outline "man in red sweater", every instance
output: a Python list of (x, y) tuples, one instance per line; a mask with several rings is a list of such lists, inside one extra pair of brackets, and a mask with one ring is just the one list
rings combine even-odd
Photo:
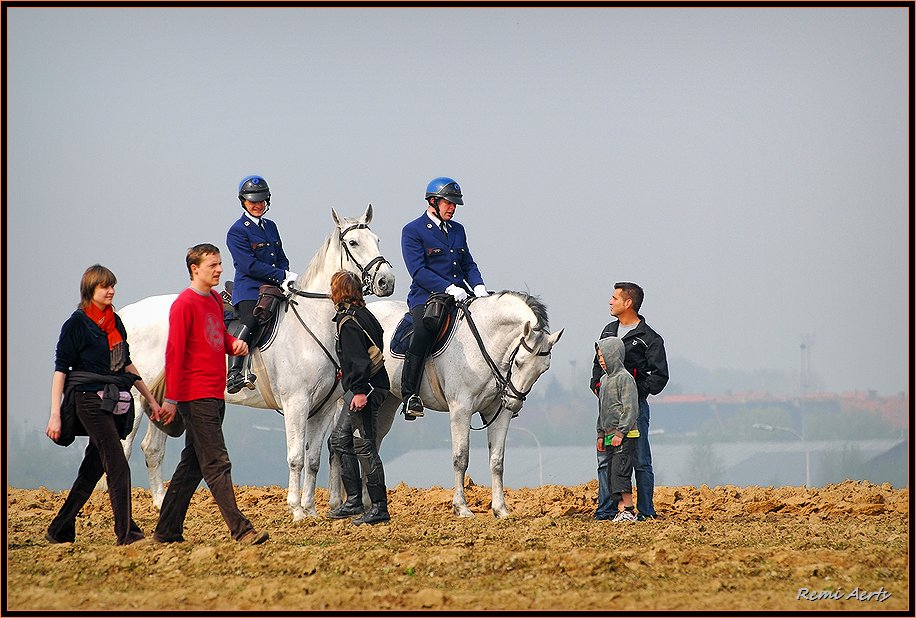
[(219, 249), (212, 244), (200, 244), (189, 249), (186, 261), (192, 284), (181, 293), (171, 306), (169, 317), (169, 331), (165, 355), (166, 390), (159, 417), (166, 424), (172, 422), (176, 413), (180, 414), (186, 428), (186, 444), (165, 496), (153, 539), (165, 543), (183, 541), (184, 520), (192, 497), (201, 480), (205, 480), (234, 539), (243, 544), (261, 544), (269, 538), (266, 531), (257, 531), (238, 508), (231, 476), (231, 465), (222, 430), (225, 408), (224, 396), (226, 365), (226, 355), (248, 355), (248, 344), (228, 334), (223, 321), (222, 300), (212, 289), (218, 285), (222, 269)]

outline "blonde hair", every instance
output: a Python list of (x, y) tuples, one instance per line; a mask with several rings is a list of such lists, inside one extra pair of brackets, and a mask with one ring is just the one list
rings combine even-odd
[(336, 305), (345, 304), (350, 304), (359, 307), (364, 307), (365, 303), (362, 291), (361, 281), (357, 275), (349, 271), (342, 270), (335, 273), (331, 279), (331, 287), (330, 294), (332, 302)]
[(116, 285), (117, 281), (116, 277), (111, 270), (99, 264), (95, 264), (86, 269), (82, 276), (80, 286), (80, 298), (79, 308), (83, 309), (91, 303), (96, 288), (100, 286), (105, 287)]

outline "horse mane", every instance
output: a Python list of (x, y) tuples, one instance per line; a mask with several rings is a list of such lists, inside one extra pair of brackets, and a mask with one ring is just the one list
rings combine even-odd
[(303, 276), (303, 282), (311, 282), (322, 266), (322, 258), (328, 252), (333, 235), (333, 233), (327, 236), (323, 244), (316, 252), (311, 259), (307, 269)]
[(534, 315), (537, 321), (533, 329), (538, 330), (549, 331), (549, 325), (546, 305), (543, 302), (538, 296), (534, 296), (524, 292), (509, 290), (504, 290), (497, 293), (498, 296), (508, 295), (519, 299), (524, 302)]

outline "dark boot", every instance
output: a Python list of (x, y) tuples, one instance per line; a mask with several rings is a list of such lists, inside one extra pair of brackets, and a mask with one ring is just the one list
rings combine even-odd
[[(247, 356), (230, 356), (229, 361), (229, 367), (227, 375), (227, 389), (228, 393), (233, 394), (239, 392), (243, 386), (252, 390), (256, 387), (254, 384), (256, 377), (253, 373), (244, 373), (244, 367)], [(245, 341), (251, 348), (254, 338), (254, 334), (248, 326), (242, 326), (236, 338)]]
[(239, 392), (245, 384), (245, 378), (242, 374), (245, 356), (229, 356), (229, 367), (227, 375), (227, 382), (226, 386), (228, 393), (233, 394)]
[(361, 493), (353, 496), (348, 495), (347, 501), (328, 512), (327, 517), (333, 519), (343, 519), (364, 514)]
[(361, 516), (353, 520), (354, 525), (358, 525), (367, 524), (372, 525), (390, 521), (390, 516), (387, 509), (387, 502), (373, 502), (372, 506), (369, 511), (368, 511)]
[(419, 389), (419, 384), (424, 366), (425, 357), (408, 352), (405, 357), (401, 378), (403, 404), (402, 411), (406, 420), (415, 420), (416, 418), (424, 416), (423, 407), (423, 403), (419, 396), (416, 394)]
[(329, 511), (327, 516), (332, 519), (341, 519), (363, 514), (364, 510), (362, 502), (362, 485), (358, 458), (353, 454), (339, 453), (341, 470), (341, 477), (347, 496), (347, 500), (336, 508)]

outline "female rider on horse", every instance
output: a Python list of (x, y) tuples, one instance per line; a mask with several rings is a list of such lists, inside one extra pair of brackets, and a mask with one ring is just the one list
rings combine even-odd
[[(244, 177), (239, 185), (238, 198), (245, 212), (230, 228), (227, 234), (227, 245), (232, 256), (235, 273), (232, 295), (232, 300), (243, 326), (236, 338), (243, 339), (252, 349), (256, 341), (258, 326), (253, 314), (259, 295), (259, 288), (263, 283), (286, 287), (298, 278), (297, 274), (289, 270), (289, 261), (283, 250), (277, 225), (263, 216), (269, 209), (271, 196), (267, 182), (262, 176), (253, 175)], [(229, 393), (237, 393), (244, 386), (253, 390), (255, 377), (251, 374), (243, 375), (244, 356), (231, 356), (227, 378), (227, 389)]]

